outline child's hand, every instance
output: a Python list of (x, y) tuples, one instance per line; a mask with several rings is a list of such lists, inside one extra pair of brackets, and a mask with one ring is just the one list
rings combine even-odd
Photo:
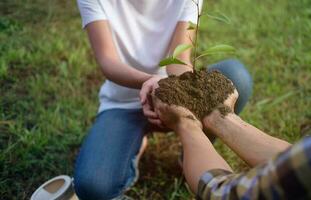
[(162, 128), (163, 128), (161, 121), (158, 116), (154, 110), (154, 106), (152, 101), (151, 94), (158, 86), (159, 88), (158, 82), (159, 80), (163, 78), (163, 77), (158, 75), (154, 75), (144, 83), (141, 89), (140, 94), (140, 98), (143, 110), (144, 115), (147, 117), (149, 122)]

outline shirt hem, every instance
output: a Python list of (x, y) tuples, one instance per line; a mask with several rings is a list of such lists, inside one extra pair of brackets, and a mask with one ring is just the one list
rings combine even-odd
[(101, 102), (97, 112), (98, 114), (104, 111), (112, 109), (141, 109), (142, 107), (140, 102), (139, 101), (135, 102), (137, 101), (133, 102), (124, 102), (120, 103), (114, 102)]

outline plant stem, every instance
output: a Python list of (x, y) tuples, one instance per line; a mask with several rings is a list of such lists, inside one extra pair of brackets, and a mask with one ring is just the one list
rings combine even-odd
[(196, 71), (196, 65), (197, 49), (197, 43), (198, 37), (200, 18), (201, 16), (199, 10), (199, 1), (201, 0), (194, 0), (192, 1), (196, 4), (197, 12), (197, 20), (195, 32), (194, 50), (193, 65), (193, 69), (195, 73)]

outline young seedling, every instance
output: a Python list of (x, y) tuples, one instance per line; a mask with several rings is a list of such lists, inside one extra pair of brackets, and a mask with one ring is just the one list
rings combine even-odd
[(198, 67), (196, 61), (200, 58), (207, 56), (218, 54), (229, 53), (235, 53), (235, 48), (229, 45), (225, 44), (221, 44), (213, 46), (204, 51), (199, 55), (197, 55), (198, 41), (199, 28), (200, 24), (200, 20), (202, 16), (206, 16), (212, 19), (223, 22), (228, 24), (230, 23), (230, 19), (225, 15), (220, 13), (219, 16), (215, 16), (208, 14), (200, 13), (199, 10), (200, 0), (190, 0), (196, 5), (197, 13), (198, 13), (197, 18), (196, 24), (189, 22), (189, 25), (188, 30), (194, 30), (195, 32), (195, 37), (194, 41), (191, 40), (192, 44), (181, 44), (177, 46), (173, 52), (173, 54), (166, 58), (160, 61), (159, 66), (166, 66), (172, 64), (176, 64), (187, 65), (185, 62), (177, 58), (181, 53), (191, 48), (193, 48), (193, 58), (192, 60), (194, 72), (198, 69)]
[(200, 70), (196, 61), (205, 56), (223, 53), (234, 53), (236, 49), (231, 46), (224, 44), (213, 46), (203, 51), (199, 54), (197, 53), (198, 45), (198, 36), (201, 16), (207, 16), (213, 19), (226, 23), (230, 23), (230, 20), (224, 15), (214, 16), (207, 14), (199, 14), (199, 0), (192, 0), (196, 6), (198, 14), (196, 24), (189, 22), (188, 30), (193, 30), (195, 34), (195, 39), (190, 38), (191, 44), (179, 44), (170, 55), (159, 63), (160, 66), (164, 66), (174, 64), (186, 65), (189, 64), (179, 59), (179, 55), (183, 52), (192, 48), (193, 48), (193, 56), (192, 58), (193, 72), (188, 71), (178, 76), (172, 76), (162, 79), (158, 82), (159, 86), (155, 91), (155, 96), (168, 105), (176, 105), (184, 107), (191, 111), (196, 117), (196, 118), (201, 120), (211, 112), (217, 108), (223, 116), (234, 111), (223, 103), (229, 95), (234, 93), (235, 87), (230, 80), (217, 70), (212, 71)]

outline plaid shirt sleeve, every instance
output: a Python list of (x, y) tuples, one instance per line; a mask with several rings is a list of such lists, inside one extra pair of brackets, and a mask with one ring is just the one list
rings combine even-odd
[(254, 168), (246, 172), (236, 174), (222, 170), (211, 170), (206, 172), (201, 178), (199, 184), (197, 196), (197, 200), (216, 199), (224, 199), (229, 200), (238, 199), (242, 199), (246, 200), (251, 199), (311, 199), (311, 137), (307, 137), (284, 152), (281, 153), (263, 165)]

